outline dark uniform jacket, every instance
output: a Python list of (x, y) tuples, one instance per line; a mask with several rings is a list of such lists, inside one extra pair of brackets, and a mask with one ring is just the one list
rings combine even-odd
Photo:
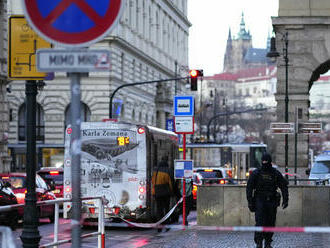
[(276, 193), (278, 188), (280, 188), (282, 195), (284, 204), (288, 202), (288, 182), (276, 168), (263, 166), (262, 165), (261, 169), (257, 169), (252, 172), (247, 183), (246, 194), (249, 204), (253, 204), (253, 194), (256, 198), (260, 198), (262, 199), (271, 201), (276, 199)]

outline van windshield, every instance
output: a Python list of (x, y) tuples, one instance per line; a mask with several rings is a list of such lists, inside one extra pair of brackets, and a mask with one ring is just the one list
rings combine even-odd
[(311, 171), (312, 174), (325, 174), (330, 173), (330, 161), (319, 161), (315, 163), (314, 164), (312, 168)]

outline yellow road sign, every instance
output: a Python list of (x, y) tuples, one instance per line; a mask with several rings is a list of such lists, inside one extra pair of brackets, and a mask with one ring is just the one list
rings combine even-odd
[(47, 75), (47, 73), (38, 72), (36, 65), (36, 55), (37, 49), (44, 48), (50, 48), (51, 44), (47, 42), (37, 35), (37, 34), (27, 23), (24, 16), (11, 16), (9, 19), (9, 41), (8, 48), (9, 46), (8, 59), (8, 77), (12, 79), (32, 80), (37, 79), (44, 79)]

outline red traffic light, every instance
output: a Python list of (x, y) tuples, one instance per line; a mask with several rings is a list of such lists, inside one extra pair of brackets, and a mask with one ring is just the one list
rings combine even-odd
[(197, 81), (198, 77), (202, 77), (203, 75), (203, 70), (196, 70), (194, 69), (189, 71), (190, 78), (191, 88), (192, 91), (197, 91)]
[(202, 77), (203, 75), (203, 70), (199, 70), (193, 69), (189, 71), (189, 73), (190, 77), (194, 77), (192, 78), (198, 77)]
[(191, 77), (197, 77), (198, 75), (198, 71), (196, 70), (190, 70), (189, 74), (190, 74)]

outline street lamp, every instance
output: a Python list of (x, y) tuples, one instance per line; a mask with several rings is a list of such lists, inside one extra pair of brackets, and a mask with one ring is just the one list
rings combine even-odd
[[(285, 122), (288, 123), (288, 106), (289, 102), (288, 93), (288, 61), (289, 63), (288, 54), (288, 32), (283, 33), (285, 34), (279, 33), (282, 37), (282, 39), (281, 39), (284, 44), (283, 49), (283, 56), (285, 63)], [(270, 50), (267, 54), (266, 56), (271, 58), (275, 58), (275, 59), (280, 56), (276, 49), (276, 42), (275, 37), (271, 37), (271, 45)], [(287, 176), (288, 170), (288, 134), (285, 134), (285, 170), (287, 180), (288, 178), (288, 174)]]

